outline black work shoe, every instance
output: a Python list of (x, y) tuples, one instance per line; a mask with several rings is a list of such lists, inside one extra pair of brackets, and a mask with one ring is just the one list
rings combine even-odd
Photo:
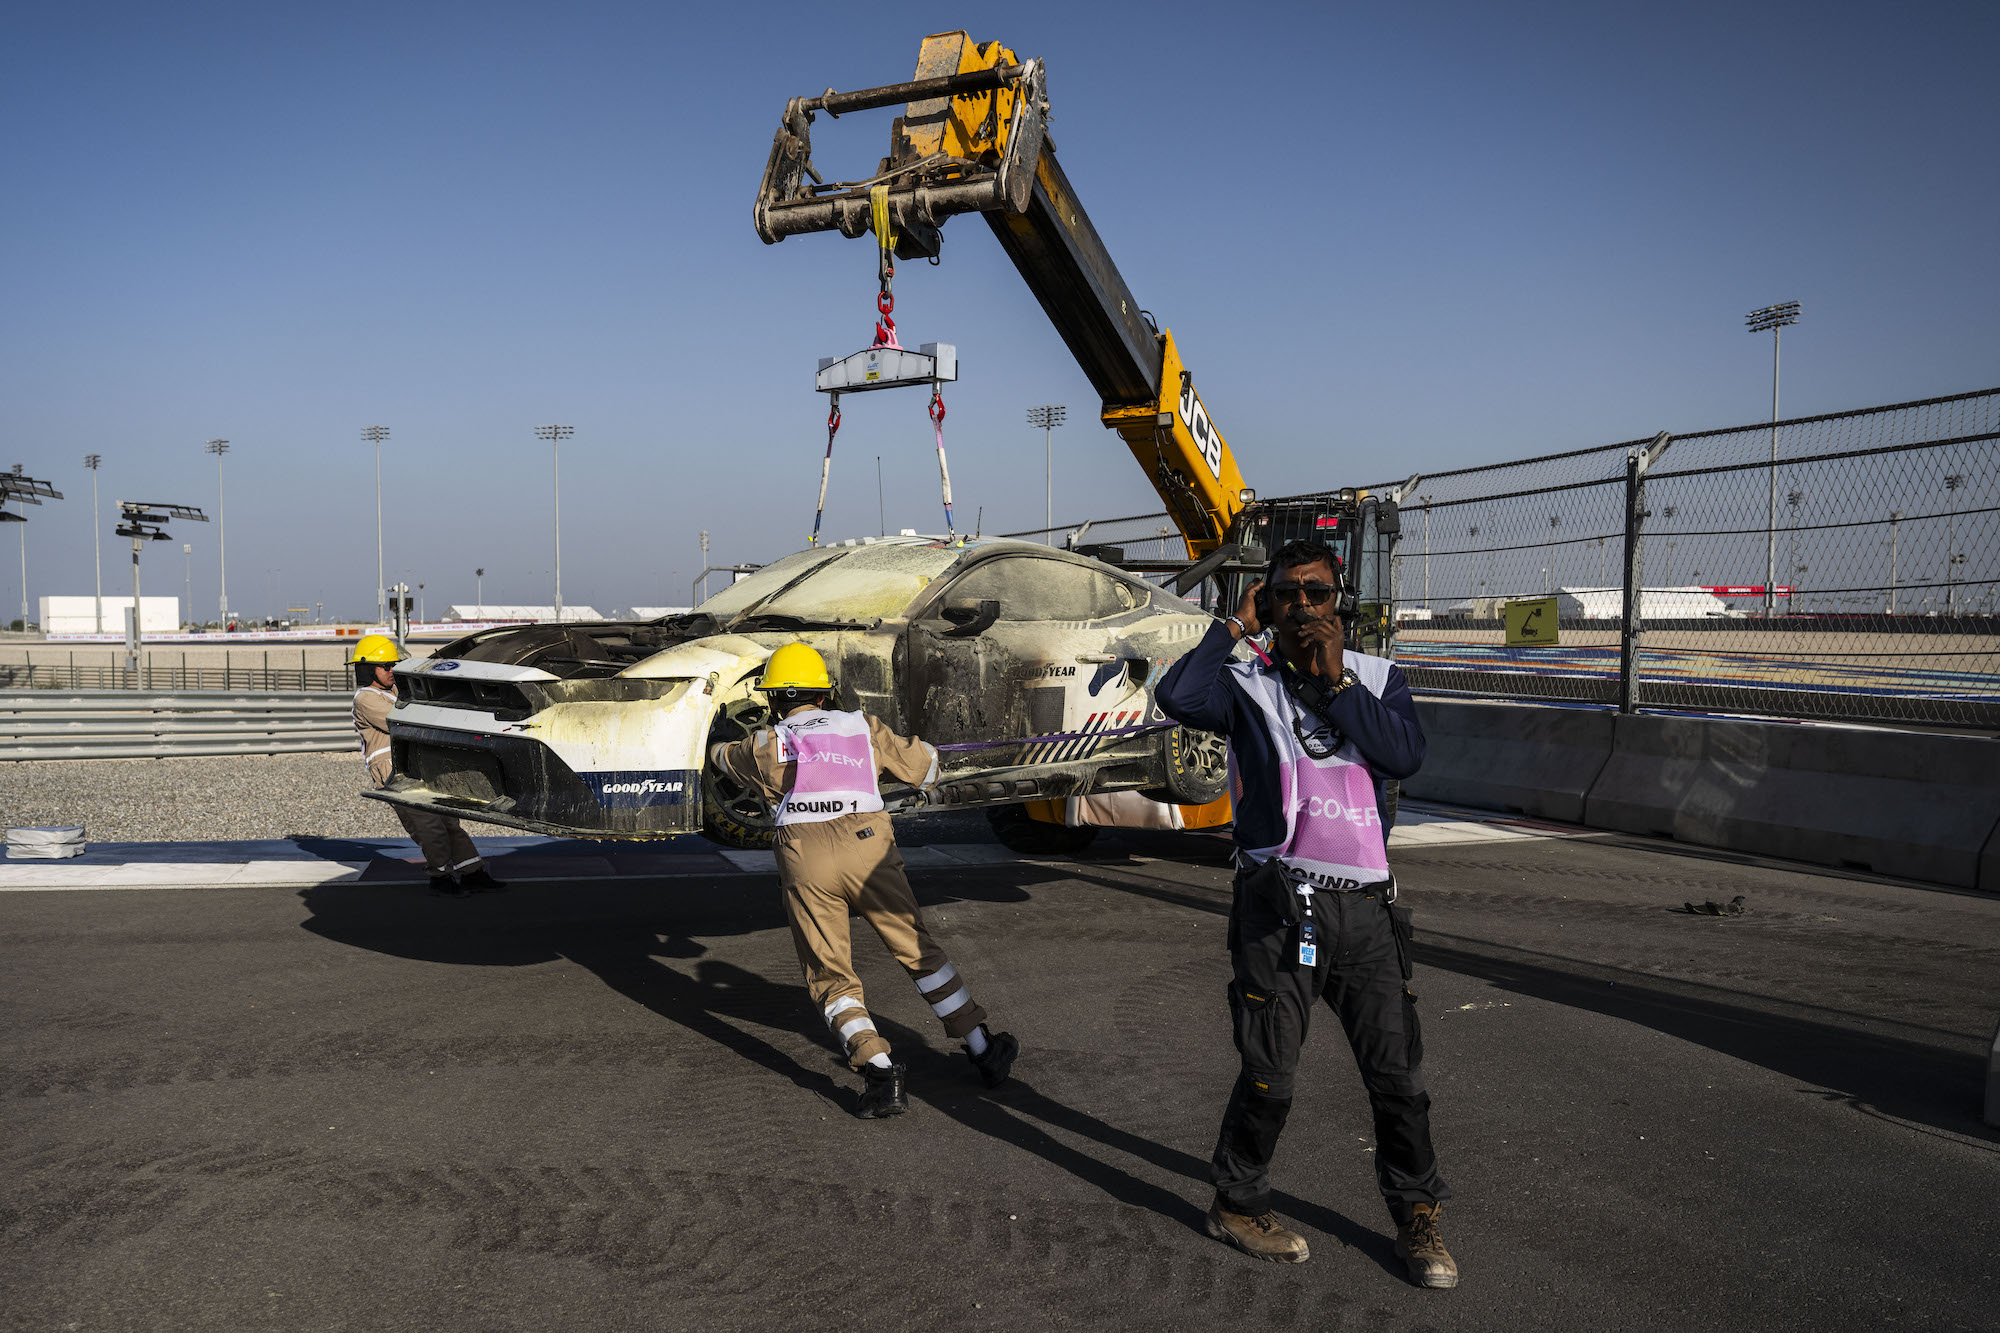
[(1443, 1244), (1438, 1229), (1439, 1204), (1419, 1203), (1414, 1205), (1410, 1220), (1399, 1225), (1395, 1253), (1406, 1262), (1410, 1280), (1419, 1287), (1434, 1289), (1450, 1289), (1459, 1284), (1459, 1273), (1455, 1261)]
[(461, 876), (459, 882), (462, 888), (469, 892), (502, 892), (508, 889), (508, 884), (493, 877), (483, 865), (468, 874)]
[(886, 1068), (873, 1065), (864, 1065), (862, 1072), (866, 1081), (855, 1112), (857, 1118), (881, 1118), (903, 1114), (909, 1109), (904, 1084), (905, 1065), (892, 1064)]
[(987, 1088), (997, 1087), (1006, 1081), (1019, 1051), (1019, 1041), (1010, 1034), (1003, 1032), (989, 1033), (987, 1049), (980, 1055), (967, 1054)]
[(463, 888), (451, 874), (429, 876), (429, 889), (434, 896), (461, 898), (469, 896), (470, 890)]
[(1256, 1215), (1236, 1213), (1226, 1209), (1219, 1199), (1210, 1208), (1206, 1219), (1208, 1234), (1233, 1246), (1258, 1259), (1276, 1262), (1301, 1263), (1309, 1259), (1309, 1248), (1304, 1237), (1284, 1227), (1270, 1210)]

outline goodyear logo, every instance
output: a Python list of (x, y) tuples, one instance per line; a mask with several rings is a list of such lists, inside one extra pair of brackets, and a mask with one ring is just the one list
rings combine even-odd
[(585, 771), (579, 775), (603, 808), (628, 809), (681, 805), (693, 799), (698, 791), (698, 774), (692, 770)]

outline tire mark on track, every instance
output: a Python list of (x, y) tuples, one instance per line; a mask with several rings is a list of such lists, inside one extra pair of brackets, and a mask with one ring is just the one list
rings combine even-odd
[(1280, 1273), (1188, 1233), (1187, 1221), (1109, 1199), (1031, 1213), (1020, 1201), (764, 1173), (731, 1175), (640, 1163), (588, 1164), (444, 1162), (367, 1168), (320, 1152), (257, 1143), (135, 1148), (100, 1142), (12, 1155), (8, 1172), (25, 1183), (25, 1198), (0, 1216), (0, 1235), (12, 1249), (74, 1247), (147, 1234), (168, 1222), (243, 1229), (246, 1222), (286, 1213), (333, 1213), (393, 1235), (415, 1223), (453, 1250), (490, 1255), (528, 1255), (581, 1262), (644, 1286), (672, 1284), (690, 1317), (707, 1313), (737, 1322), (794, 1308), (803, 1292), (827, 1308), (850, 1305), (856, 1314), (889, 1300), (909, 1314), (909, 1277), (889, 1265), (857, 1274), (843, 1241), (926, 1253), (942, 1235), (1088, 1324), (1128, 1322), (1144, 1306), (1213, 1326), (1250, 1320), (1271, 1327), (1405, 1327), (1390, 1311), (1371, 1311), (1299, 1273)]

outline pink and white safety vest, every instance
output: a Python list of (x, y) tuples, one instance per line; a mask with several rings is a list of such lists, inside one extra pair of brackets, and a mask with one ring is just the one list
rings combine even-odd
[(848, 814), (883, 811), (884, 805), (878, 787), (878, 766), (865, 713), (811, 710), (774, 723), (780, 763), (797, 762), (796, 778), (791, 790), (778, 802), (773, 814), (778, 825), (823, 822)]
[[(1346, 739), (1325, 759), (1316, 758), (1304, 748), (1297, 733), (1302, 729), (1322, 750), (1334, 740), (1330, 725), (1288, 695), (1279, 672), (1262, 669), (1258, 663), (1233, 663), (1228, 667), (1258, 709), (1279, 758), (1280, 800), (1285, 813), (1286, 838), (1269, 847), (1239, 849), (1259, 864), (1275, 856), (1299, 879), (1320, 889), (1350, 889), (1389, 880), (1384, 831), (1375, 796), (1372, 774), (1351, 740)], [(1387, 686), (1390, 663), (1385, 659), (1348, 651), (1344, 656), (1359, 685), (1379, 697)], [(1232, 778), (1236, 753), (1231, 749)]]

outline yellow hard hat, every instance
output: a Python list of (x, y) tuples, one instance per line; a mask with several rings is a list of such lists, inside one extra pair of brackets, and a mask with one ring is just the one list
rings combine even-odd
[(389, 636), (380, 634), (369, 634), (358, 640), (348, 662), (355, 663), (365, 662), (383, 664), (394, 664), (404, 659), (405, 655), (394, 639)]
[(832, 687), (825, 661), (821, 654), (805, 643), (796, 642), (779, 647), (772, 655), (757, 688), (761, 690), (826, 690)]

